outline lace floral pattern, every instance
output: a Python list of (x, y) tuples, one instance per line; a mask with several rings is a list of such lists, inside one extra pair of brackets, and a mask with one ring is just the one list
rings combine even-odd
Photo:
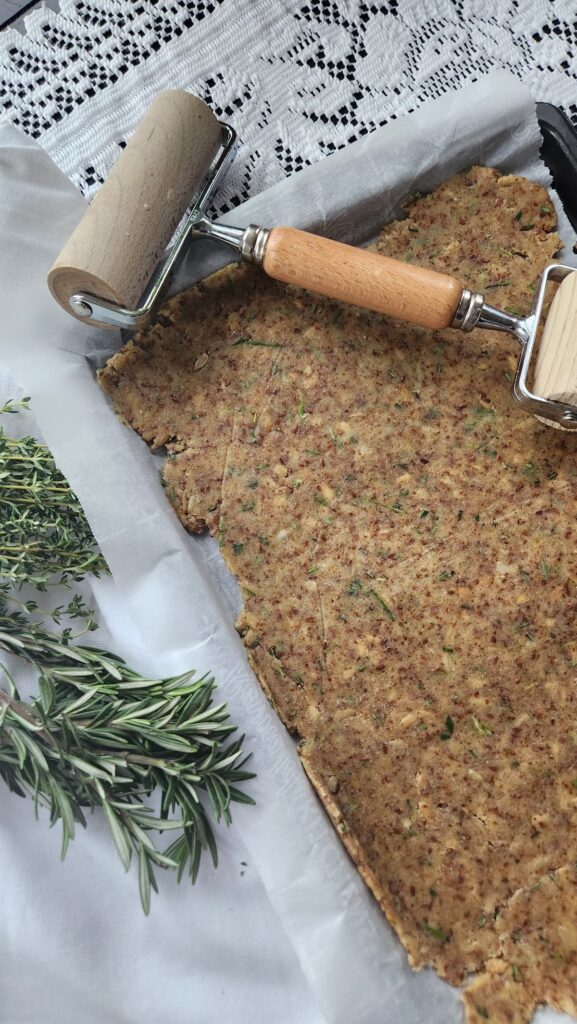
[(27, 17), (25, 34), (9, 28), (0, 35), (0, 114), (37, 140), (88, 197), (97, 189), (153, 95), (164, 88), (187, 88), (208, 101), (220, 117), (233, 123), (240, 136), (239, 153), (219, 196), (218, 211), (223, 212), (266, 187), (395, 118), (499, 65), (508, 68), (528, 83), (536, 99), (557, 103), (577, 124), (577, 17), (573, 0), (401, 0), (211, 0), (60, 0), (59, 11), (40, 9)]

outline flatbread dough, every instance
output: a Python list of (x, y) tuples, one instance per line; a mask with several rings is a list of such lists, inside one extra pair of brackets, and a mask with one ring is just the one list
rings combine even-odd
[[(225, 270), (168, 303), (159, 322), (112, 359), (99, 378), (121, 417), (155, 446), (167, 445), (164, 486), (183, 523), (193, 530), (211, 529), (242, 588), (245, 605), (239, 627), (259, 679), (289, 730), (301, 739), (301, 758), (341, 837), (417, 968), (429, 964), (455, 985), (467, 982), (464, 998), (468, 1022), (527, 1022), (540, 1002), (577, 1014), (577, 877), (574, 832), (577, 823), (576, 576), (577, 465), (574, 436), (545, 427), (515, 406), (510, 389), (518, 353), (513, 338), (495, 333), (429, 332), (279, 285), (250, 266)], [(472, 168), (410, 205), (406, 219), (384, 228), (375, 248), (455, 275), (499, 307), (515, 311), (529, 310), (537, 277), (559, 249), (552, 204), (541, 186), (485, 168)]]

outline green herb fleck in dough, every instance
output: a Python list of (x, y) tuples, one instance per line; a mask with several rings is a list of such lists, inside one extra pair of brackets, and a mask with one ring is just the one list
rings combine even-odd
[(393, 621), (395, 620), (395, 616), (391, 609), (387, 605), (381, 596), (373, 589), (366, 590), (366, 595), (370, 597), (374, 598), (386, 617)]
[(436, 940), (442, 943), (448, 942), (450, 937), (441, 927), (434, 927), (429, 924), (425, 922), (424, 928), (428, 935), (429, 935)]
[(454, 732), (455, 727), (453, 718), (451, 716), (447, 716), (445, 721), (445, 725), (444, 729), (440, 734), (441, 740), (449, 740), (452, 736)]

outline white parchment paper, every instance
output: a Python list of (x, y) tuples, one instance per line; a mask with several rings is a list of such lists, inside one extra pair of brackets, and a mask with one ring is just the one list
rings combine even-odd
[[(95, 381), (94, 368), (121, 343), (116, 335), (87, 328), (67, 316), (52, 300), (45, 285), (46, 271), (85, 209), (83, 199), (35, 144), (7, 126), (0, 128), (0, 360), (33, 398), (33, 407), (45, 439), (82, 502), (94, 532), (113, 573), (113, 580), (96, 583), (95, 590), (113, 644), (147, 672), (212, 671), (254, 758), (256, 808), (234, 807), (234, 833), (248, 853), (272, 915), (294, 949), (308, 988), (294, 1014), (295, 1022), (446, 1024), (459, 1021), (458, 994), (429, 971), (412, 974), (403, 951), (351, 865), (302, 772), (294, 747), (261, 693), (233, 627), (238, 594), (214, 544), (189, 538), (172, 512), (159, 482), (158, 465), (143, 442), (118, 422)], [(485, 163), (547, 183), (547, 172), (537, 157), (540, 138), (531, 97), (516, 78), (498, 71), (373, 134), (250, 201), (225, 219), (232, 223), (293, 224), (356, 243), (366, 241), (383, 222), (399, 214), (402, 201), (416, 190), (429, 190), (453, 173), (472, 163)], [(174, 891), (163, 875), (161, 897), (177, 908), (180, 949), (187, 926), (201, 935), (207, 906), (184, 886)], [(195, 248), (180, 276), (181, 285), (230, 260), (228, 253), (203, 244)], [(88, 897), (75, 906), (79, 918), (106, 933), (113, 925), (113, 908)], [(171, 927), (155, 904), (150, 921), (142, 922), (136, 901), (133, 920), (122, 918), (132, 940), (147, 928), (149, 944), (159, 917), (166, 937)], [(185, 1020), (175, 996), (165, 989), (162, 1020)], [(97, 849), (104, 875), (111, 875), (115, 854), (102, 842)], [(242, 921), (230, 923), (230, 953), (243, 939)], [(114, 1020), (152, 1020), (143, 1009), (137, 1018), (116, 1006)], [(235, 1021), (267, 1019), (239, 1006)], [(215, 886), (210, 890), (214, 915), (225, 913)], [(191, 1005), (190, 1021), (216, 1020), (204, 1011), (196, 1016)], [(59, 884), (63, 900), (67, 898), (66, 865)], [(93, 865), (90, 882), (99, 892), (99, 872)], [(565, 242), (573, 243), (569, 226), (561, 220)], [(226, 957), (214, 969), (228, 977)], [(26, 875), (19, 898), (26, 904)], [(557, 1017), (544, 1010), (541, 1021)]]

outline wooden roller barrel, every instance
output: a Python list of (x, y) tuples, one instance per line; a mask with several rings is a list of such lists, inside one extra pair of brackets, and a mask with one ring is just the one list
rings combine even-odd
[[(544, 326), (535, 366), (533, 390), (540, 397), (560, 401), (569, 405), (577, 405), (577, 273), (571, 273), (561, 281), (552, 301)], [(563, 429), (562, 425), (549, 420), (543, 419), (547, 424)]]
[(221, 127), (213, 112), (203, 101), (183, 91), (163, 92), (156, 98), (138, 126), (116, 164), (49, 272), (48, 285), (56, 300), (74, 316), (68, 300), (75, 293), (84, 292), (129, 308), (137, 305), (196, 189), (203, 179), (221, 143)]

